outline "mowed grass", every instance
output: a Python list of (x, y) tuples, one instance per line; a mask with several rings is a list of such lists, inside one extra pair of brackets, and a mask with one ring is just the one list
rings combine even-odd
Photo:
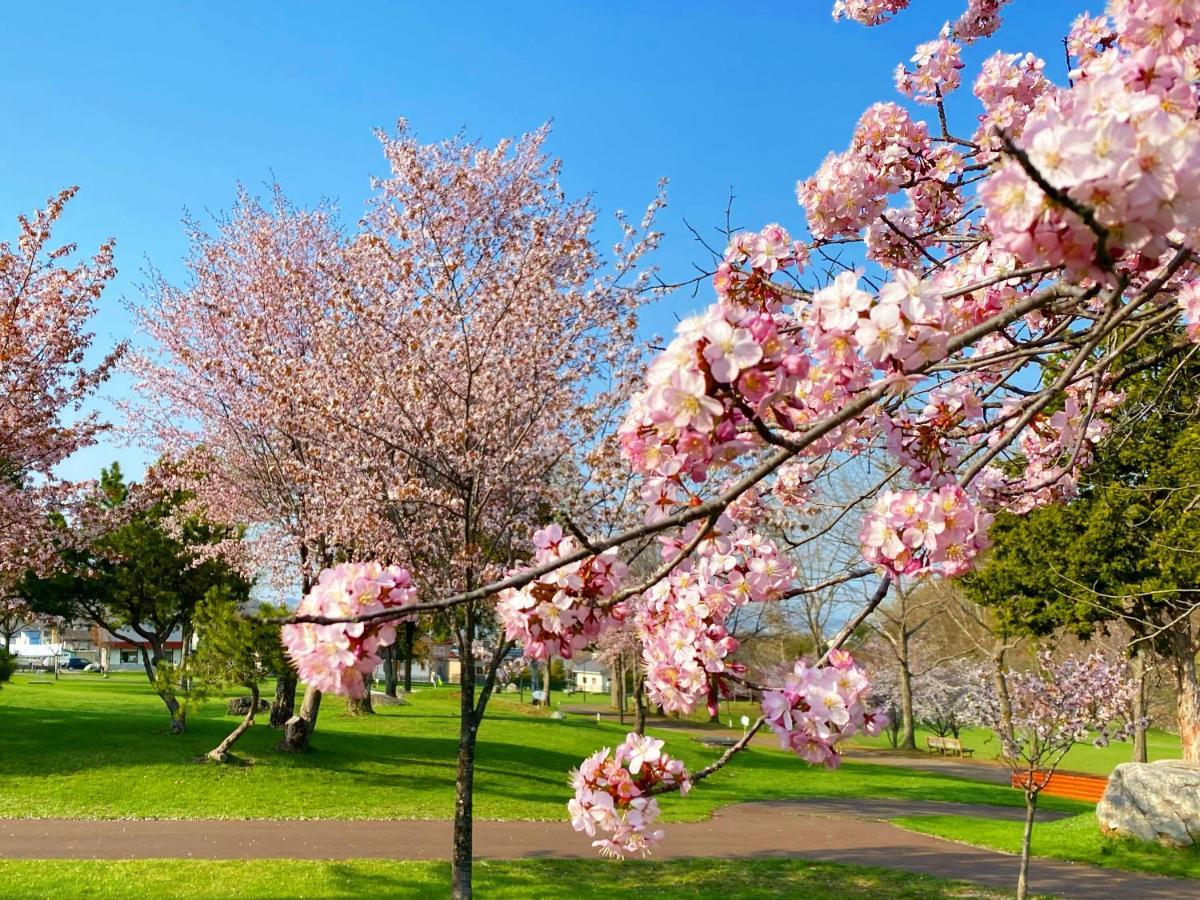
[[(1079, 863), (1186, 878), (1200, 878), (1200, 847), (1176, 849), (1124, 839), (1112, 839), (1100, 834), (1094, 814), (1081, 814), (1054, 821), (1035, 822), (1031, 846), (1034, 855)], [(918, 816), (893, 820), (894, 824), (913, 830), (961, 842), (1012, 853), (1019, 853), (1023, 823), (957, 816)]]
[[(1096, 747), (1089, 742), (1081, 742), (1072, 747), (1058, 768), (1063, 771), (1108, 776), (1117, 765), (1132, 761), (1132, 741), (1111, 741), (1107, 747)], [(959, 735), (965, 748), (975, 750), (974, 758), (983, 760), (996, 759), (1000, 745), (990, 730), (979, 728), (963, 728)], [(1147, 736), (1148, 760), (1179, 759), (1182, 755), (1179, 736), (1157, 729), (1151, 729)], [(857, 746), (885, 749), (891, 747), (884, 735), (872, 738), (858, 737), (852, 742)], [(918, 728), (916, 738), (917, 746), (923, 753), (926, 749), (926, 738), (934, 733), (924, 728)]]
[[(456, 690), (449, 686), (414, 694), (406, 707), (381, 707), (377, 716), (347, 717), (344, 699), (326, 697), (311, 752), (295, 756), (274, 751), (279, 732), (257, 724), (235, 748), (244, 764), (223, 766), (195, 762), (235, 724), (218, 698), (191, 714), (186, 735), (169, 735), (165, 709), (144, 680), (134, 676), (65, 675), (58, 681), (19, 675), (0, 692), (0, 817), (145, 818), (448, 818), (452, 816), (458, 720)], [(480, 732), (475, 801), (477, 818), (562, 820), (570, 793), (567, 773), (588, 754), (621, 741), (627, 729), (615, 723), (582, 716), (555, 721), (505, 698), (496, 698)], [(665, 821), (700, 821), (722, 805), (747, 800), (817, 797), (861, 797), (1020, 805), (1021, 795), (1010, 788), (925, 772), (851, 762), (834, 772), (811, 767), (763, 740), (684, 798), (663, 798)], [(669, 750), (695, 770), (721, 753), (672, 728), (660, 730)], [(1046, 806), (1079, 813), (1089, 807), (1047, 797)]]
[[(514, 862), (476, 861), (473, 884), (479, 896), (497, 900), (560, 896), (569, 892), (573, 900), (602, 900), (621, 895), (654, 898), (686, 897), (713, 900), (803, 897), (807, 900), (872, 900), (883, 897), (905, 900), (948, 900), (952, 898), (1001, 898), (1011, 894), (927, 876), (880, 869), (796, 860), (698, 860), (606, 862), (537, 860)], [(272, 860), (256, 861), (157, 860), (87, 861), (39, 860), (0, 861), (0, 880), (6, 900), (41, 900), (45, 898), (125, 899), (134, 884), (139, 895), (198, 900), (229, 898), (421, 898), (446, 896), (450, 875), (447, 863), (364, 860), (337, 862)]]

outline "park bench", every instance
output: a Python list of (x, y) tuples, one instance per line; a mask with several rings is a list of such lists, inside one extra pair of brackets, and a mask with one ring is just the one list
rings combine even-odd
[[(1095, 803), (1101, 799), (1107, 785), (1107, 777), (1061, 772), (1054, 772), (1049, 777), (1040, 793), (1049, 795)], [(1010, 786), (1024, 790), (1028, 783), (1028, 773), (1012, 773)], [(1039, 784), (1046, 779), (1046, 773), (1038, 771), (1035, 775), (1035, 784)]]
[(927, 746), (931, 753), (936, 750), (942, 755), (948, 753), (952, 753), (962, 757), (968, 757), (973, 756), (973, 749), (963, 747), (962, 743), (958, 738), (931, 736), (927, 738)]

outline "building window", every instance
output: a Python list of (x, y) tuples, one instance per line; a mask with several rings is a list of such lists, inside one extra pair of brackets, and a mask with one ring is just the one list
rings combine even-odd
[(120, 650), (120, 664), (135, 664), (139, 662), (139, 654), (137, 650), (123, 650)]
[(29, 630), (24, 632), (26, 643), (30, 645), (40, 645), (42, 642), (42, 635), (40, 630)]

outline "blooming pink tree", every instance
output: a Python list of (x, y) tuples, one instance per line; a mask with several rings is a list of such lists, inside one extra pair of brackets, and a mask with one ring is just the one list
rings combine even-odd
[[(328, 481), (321, 451), (335, 425), (303, 402), (303, 379), (316, 363), (316, 335), (342, 285), (343, 245), (330, 209), (297, 210), (275, 186), (267, 204), (241, 191), (234, 209), (211, 234), (189, 220), (188, 282), (179, 287), (156, 274), (137, 313), (148, 348), (129, 357), (140, 401), (131, 409), (133, 426), (142, 440), (163, 458), (173, 460), (184, 485), (211, 518), (250, 526), (245, 539), (236, 549), (249, 572), (274, 581), (283, 593), (311, 591), (321, 570), (332, 563), (336, 549), (330, 536), (330, 519), (341, 515), (340, 497), (321, 493)], [(311, 685), (297, 719), (284, 738), (287, 749), (303, 750), (314, 728), (321, 694)], [(292, 715), (297, 685), (294, 671), (280, 673), (270, 723), (279, 727)]]
[(17, 241), (0, 243), (0, 581), (9, 582), (29, 567), (42, 568), (52, 555), (47, 515), (62, 499), (67, 488), (55, 475), (55, 467), (77, 450), (92, 443), (104, 426), (96, 414), (81, 411), (84, 403), (107, 378), (124, 348), (121, 344), (92, 367), (83, 360), (94, 338), (87, 328), (105, 286), (114, 275), (112, 242), (105, 242), (90, 260), (71, 262), (74, 245), (53, 246), (51, 232), (76, 190), (71, 188), (54, 197), (32, 217), (19, 216)]
[(992, 684), (984, 677), (975, 678), (976, 689), (968, 696), (975, 715), (992, 729), (1001, 744), (1000, 758), (1018, 775), (1025, 792), (1026, 812), (1018, 886), (1018, 898), (1027, 896), (1029, 851), (1038, 798), (1066, 754), (1077, 742), (1090, 740), (1100, 747), (1112, 739), (1126, 739), (1135, 727), (1126, 715), (1136, 689), (1124, 661), (1113, 662), (1097, 652), (1085, 658), (1069, 658), (1056, 663), (1047, 652), (1039, 656), (1038, 669), (1010, 673), (1007, 680), (1011, 713), (1011, 733), (1001, 713), (1000, 702)]
[[(578, 826), (604, 829), (601, 850), (642, 852), (657, 837), (649, 797), (700, 782), (735, 758), (766, 725), (804, 759), (836, 765), (839, 740), (882, 723), (867, 709), (865, 677), (838, 648), (884, 598), (893, 580), (962, 574), (984, 548), (993, 511), (1021, 511), (1070, 497), (1120, 401), (1123, 379), (1188, 351), (1197, 310), (1195, 246), (1200, 234), (1200, 142), (1195, 81), (1200, 19), (1187, 5), (1149, 0), (1118, 0), (1109, 19), (1080, 19), (1069, 38), (1072, 72), (1057, 85), (1036, 57), (998, 54), (987, 60), (972, 85), (983, 114), (964, 131), (952, 130), (942, 98), (965, 84), (958, 47), (996, 31), (1002, 4), (971, 0), (965, 13), (897, 73), (900, 90), (937, 111), (932, 127), (893, 102), (866, 110), (845, 152), (832, 154), (796, 191), (809, 223), (807, 240), (796, 240), (779, 224), (734, 236), (713, 274), (714, 304), (683, 323), (631, 396), (618, 441), (646, 511), (643, 524), (618, 530), (538, 529), (533, 559), (498, 578), (479, 562), (482, 528), (463, 541), (465, 581), (428, 586), (405, 610), (295, 617), (294, 624), (373, 629), (415, 611), (478, 610), (486, 600), (505, 604), (508, 633), (522, 635), (531, 654), (553, 644), (573, 650), (628, 616), (640, 625), (648, 692), (660, 702), (686, 710), (735, 683), (758, 691), (764, 710), (743, 739), (702, 771), (640, 778), (643, 741), (633, 740), (582, 769), (573, 814)], [(757, 528), (777, 508), (819, 497), (824, 476), (849, 458), (889, 456), (894, 468), (878, 483), (860, 532), (863, 564), (817, 585), (798, 584), (788, 560)], [(729, 611), (865, 577), (879, 571), (880, 582), (815, 663), (798, 661), (773, 683), (757, 682), (730, 660)], [(663, 561), (647, 577), (621, 579), (619, 555), (653, 536), (659, 539)], [(476, 453), (496, 434), (461, 414), (449, 427), (432, 417), (424, 434), (454, 433)], [(886, 20), (905, 3), (845, 0), (837, 11), (870, 25)], [(450, 255), (438, 285), (466, 309), (477, 295), (454, 289), (467, 259)], [(407, 427), (402, 416), (365, 417), (380, 442)], [(862, 269), (839, 271), (832, 249), (855, 244), (867, 262)], [(462, 350), (417, 339), (416, 344), (462, 366)], [(398, 454), (419, 453), (423, 444), (411, 436), (393, 443)], [(522, 353), (530, 335), (508, 334), (508, 350)], [(416, 387), (453, 398), (442, 378)], [(469, 882), (456, 878), (456, 896), (469, 894)]]

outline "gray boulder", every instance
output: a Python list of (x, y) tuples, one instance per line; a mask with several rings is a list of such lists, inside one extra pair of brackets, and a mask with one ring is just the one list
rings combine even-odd
[(1106, 790), (1096, 809), (1100, 828), (1106, 834), (1156, 842), (1173, 847), (1200, 845), (1200, 766), (1176, 760), (1163, 760), (1151, 763), (1128, 763), (1117, 766), (1109, 779)]
[[(227, 715), (244, 716), (249, 712), (251, 701), (251, 697), (238, 697), (229, 699), (227, 706)], [(257, 712), (264, 712), (270, 709), (270, 703), (264, 699), (260, 699), (257, 708)]]

